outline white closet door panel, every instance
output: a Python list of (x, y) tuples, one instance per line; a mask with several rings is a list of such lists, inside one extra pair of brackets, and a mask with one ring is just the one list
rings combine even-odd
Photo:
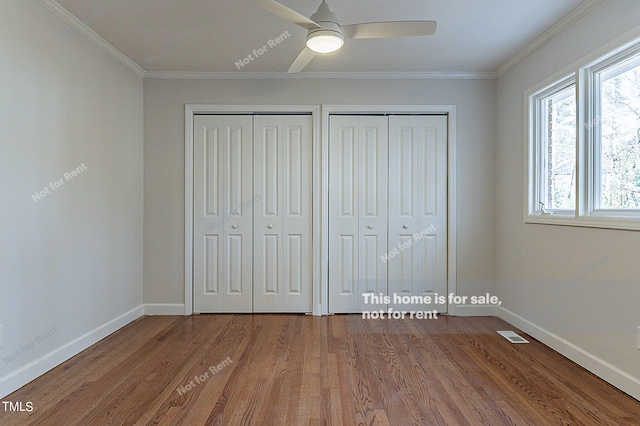
[(254, 267), (255, 289), (254, 312), (311, 312), (312, 237), (311, 160), (312, 130), (310, 116), (257, 116), (255, 120), (255, 165), (254, 186), (261, 197), (254, 207), (255, 251), (255, 263)]
[(329, 302), (329, 310), (334, 313), (349, 312), (355, 312), (359, 309), (358, 258), (359, 236), (358, 209), (358, 179), (359, 167), (358, 163), (359, 133), (358, 119), (354, 117), (330, 116), (329, 177), (329, 285), (330, 289)]
[[(347, 296), (349, 301), (357, 306), (355, 299), (359, 290), (357, 279), (358, 279), (358, 239), (357, 235), (343, 233), (333, 240), (336, 242), (332, 246), (330, 256), (333, 261), (330, 265), (330, 276), (333, 284), (339, 284), (338, 290), (337, 294), (332, 294), (333, 297), (338, 296)], [(343, 298), (335, 298), (331, 306), (335, 306), (330, 312), (341, 312), (338, 307)], [(348, 309), (343, 307), (342, 309)]]
[(256, 117), (255, 121), (254, 142), (254, 190), (260, 197), (260, 201), (254, 205), (254, 248), (255, 252), (254, 261), (254, 311), (264, 312), (272, 308), (277, 309), (281, 306), (280, 278), (281, 249), (281, 242), (280, 235), (282, 230), (281, 199), (281, 184), (280, 135), (281, 127), (278, 122), (269, 121), (262, 117)]
[(331, 157), (335, 159), (335, 163), (331, 163), (332, 174), (333, 180), (337, 183), (333, 186), (338, 190), (337, 204), (333, 207), (338, 207), (336, 212), (343, 221), (351, 219), (358, 221), (358, 201), (357, 197), (358, 193), (358, 179), (359, 169), (357, 161), (359, 144), (358, 143), (358, 132), (357, 121), (354, 126), (340, 125), (341, 120), (332, 118), (332, 124), (335, 122), (336, 129), (335, 142), (332, 147)]
[(283, 243), (283, 297), (282, 312), (312, 312), (312, 216), (312, 121), (311, 116), (283, 116), (283, 136), (282, 163), (283, 181), (282, 185), (283, 227), (282, 239)]
[(247, 289), (243, 280), (243, 243), (246, 243), (246, 238), (241, 234), (229, 234), (227, 237), (227, 243), (226, 250), (227, 254), (226, 261), (227, 262), (226, 269), (227, 273), (225, 278), (226, 294), (235, 296), (238, 295), (242, 295)]
[(227, 136), (224, 150), (226, 198), (224, 207), (226, 215), (225, 228), (227, 250), (223, 254), (226, 258), (226, 274), (224, 283), (228, 296), (225, 301), (225, 312), (251, 312), (250, 304), (253, 287), (251, 270), (253, 253), (253, 233), (252, 212), (250, 208), (246, 208), (246, 203), (250, 202), (253, 196), (252, 179), (252, 129), (248, 125), (251, 121), (251, 117), (242, 116), (226, 118), (226, 126)]
[(262, 238), (256, 240), (254, 243), (255, 254), (254, 259), (255, 264), (254, 273), (254, 284), (255, 288), (254, 293), (261, 296), (278, 296), (279, 292), (279, 265), (280, 261), (279, 256), (279, 247), (280, 243), (278, 235), (262, 235)]
[[(401, 296), (427, 296), (433, 299), (438, 295), (446, 295), (446, 175), (447, 153), (446, 116), (391, 116), (390, 121), (390, 189), (389, 238), (391, 252), (396, 254), (389, 259), (389, 293)], [(428, 310), (437, 309), (442, 312), (446, 311), (446, 305), (431, 304), (391, 305), (394, 309), (411, 310)]]
[(280, 129), (278, 125), (266, 125), (258, 128), (262, 130), (262, 135), (256, 139), (256, 162), (255, 174), (256, 178), (255, 185), (256, 188), (261, 187), (259, 191), (263, 196), (262, 216), (266, 218), (279, 218), (281, 211), (281, 198), (280, 189), (282, 184), (282, 180), (280, 174), (281, 167), (280, 154), (281, 149), (279, 138)]
[(397, 305), (393, 303), (393, 295), (404, 296), (417, 295), (418, 251), (416, 247), (413, 235), (418, 231), (418, 222), (417, 218), (419, 198), (417, 176), (419, 162), (416, 156), (419, 144), (417, 122), (417, 117), (411, 116), (395, 116), (390, 118), (390, 133), (389, 150), (390, 154), (389, 177), (390, 190), (389, 195), (389, 258), (388, 262), (389, 280), (389, 292), (392, 297), (391, 307), (397, 310), (421, 310), (418, 306), (410, 305)]
[(398, 135), (399, 139), (394, 148), (397, 146), (397, 151), (392, 148), (390, 156), (394, 156), (393, 173), (399, 177), (394, 188), (398, 190), (397, 195), (399, 199), (397, 216), (409, 219), (413, 219), (415, 212), (415, 197), (416, 195), (414, 177), (417, 160), (414, 158), (416, 141), (414, 136), (416, 131), (413, 126), (403, 126), (398, 129)]
[(194, 312), (251, 312), (252, 298), (252, 278), (250, 273), (252, 262), (252, 228), (251, 211), (243, 208), (243, 202), (252, 198), (252, 165), (245, 158), (252, 159), (252, 118), (248, 116), (195, 116), (194, 122)]
[(308, 213), (306, 200), (309, 198), (309, 191), (304, 185), (309, 183), (308, 163), (310, 150), (308, 145), (309, 139), (305, 138), (303, 125), (285, 124), (283, 147), (283, 161), (282, 168), (284, 176), (283, 183), (283, 203), (285, 216), (289, 219), (306, 219), (303, 213)]
[(417, 222), (417, 204), (418, 200), (417, 181), (417, 175), (418, 159), (416, 158), (418, 141), (416, 123), (416, 117), (394, 116), (390, 121), (389, 162), (389, 218), (390, 234), (394, 240), (390, 242), (393, 248), (401, 241), (401, 236), (409, 236), (416, 232)]
[[(288, 234), (283, 242), (283, 269), (284, 273), (282, 278), (283, 286), (283, 291), (286, 296), (304, 296), (305, 287), (309, 280), (308, 271), (308, 263), (305, 257), (308, 253), (304, 246), (305, 240), (309, 237), (299, 234)], [(303, 306), (299, 312), (306, 312)], [(286, 302), (282, 307), (286, 306)]]
[(388, 250), (388, 174), (389, 160), (388, 117), (359, 117), (359, 172), (358, 176), (359, 186), (359, 227), (360, 231), (359, 264), (359, 311), (381, 309), (380, 305), (365, 304), (363, 294), (368, 293), (387, 295), (388, 286), (387, 277), (387, 265), (382, 260)]
[(422, 286), (414, 290), (422, 294), (431, 294), (438, 293), (443, 295), (445, 293), (438, 286), (438, 280), (439, 264), (442, 260), (438, 251), (439, 245), (439, 238), (436, 232), (417, 241), (416, 244), (417, 255), (420, 260), (417, 270), (417, 276), (421, 279), (417, 282)]
[(223, 194), (221, 190), (220, 181), (223, 169), (219, 161), (221, 147), (220, 132), (220, 127), (210, 127), (206, 129), (206, 135), (204, 141), (204, 150), (202, 158), (206, 162), (203, 164), (199, 162), (197, 166), (203, 166), (205, 174), (205, 181), (198, 181), (204, 186), (200, 188), (205, 198), (206, 211), (204, 215), (208, 218), (220, 218), (221, 214), (220, 210), (223, 203)]
[(204, 294), (219, 295), (220, 293), (220, 266), (219, 262), (220, 248), (220, 239), (218, 235), (206, 235), (204, 238), (205, 247), (203, 248), (204, 252), (203, 262), (205, 267), (204, 274), (204, 286), (205, 284)]
[(261, 200), (254, 205), (254, 252), (254, 311), (263, 312), (273, 309), (277, 312), (281, 305), (281, 261), (282, 243), (281, 239), (282, 225), (282, 205), (281, 188), (282, 184), (281, 167), (281, 127), (280, 120), (269, 120), (265, 117), (257, 116), (255, 120), (254, 143), (254, 190)]
[(330, 121), (330, 154), (329, 251), (329, 279), (330, 293), (329, 308), (331, 312), (359, 312), (363, 310), (372, 310), (378, 307), (364, 304), (363, 292), (387, 293), (387, 267), (381, 260), (387, 249), (387, 208), (388, 129), (386, 117), (331, 116)]
[[(419, 118), (419, 140), (423, 142), (419, 145), (418, 156), (423, 164), (418, 171), (418, 182), (423, 182), (419, 185), (424, 188), (419, 199), (418, 220), (418, 230), (429, 236), (418, 240), (419, 257), (423, 268), (418, 274), (420, 286), (418, 290), (424, 294), (439, 295), (446, 295), (447, 291), (447, 148), (448, 141), (447, 119), (443, 116), (429, 116)], [(441, 312), (445, 312), (448, 308), (446, 304), (434, 306)]]
[(438, 163), (438, 131), (437, 127), (429, 127), (422, 125), (419, 130), (420, 141), (425, 141), (418, 146), (417, 156), (421, 166), (418, 171), (418, 182), (424, 193), (419, 208), (419, 213), (422, 218), (428, 218), (437, 219), (439, 203), (442, 199), (446, 200), (438, 189), (443, 186), (446, 187), (446, 174), (437, 173), (443, 169)]

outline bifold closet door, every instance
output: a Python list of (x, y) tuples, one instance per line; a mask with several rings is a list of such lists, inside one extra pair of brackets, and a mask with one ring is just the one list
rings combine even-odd
[(312, 270), (312, 184), (311, 173), (312, 121), (309, 115), (290, 115), (286, 116), (267, 115), (254, 117), (254, 197), (259, 200), (254, 206), (254, 267), (253, 271), (254, 299), (254, 312), (311, 312), (312, 296), (311, 292)]
[[(389, 154), (389, 244), (391, 256), (388, 260), (389, 294), (401, 296), (429, 296), (432, 301), (436, 295), (446, 295), (447, 289), (447, 118), (443, 116), (390, 116), (390, 122)], [(396, 310), (410, 310), (423, 311), (436, 309), (445, 313), (447, 304), (393, 304), (393, 297), (389, 306)]]
[(360, 117), (356, 116), (330, 116), (329, 211), (329, 310), (336, 313), (358, 312), (377, 309), (379, 305), (365, 304), (364, 293), (387, 294), (387, 266), (380, 258), (387, 252), (388, 170), (388, 118), (383, 116)]
[(194, 262), (193, 266), (194, 292), (194, 311), (198, 313), (213, 312), (252, 312), (252, 269), (253, 235), (252, 208), (246, 206), (253, 201), (252, 178), (252, 147), (253, 129), (251, 116), (195, 116), (194, 121)]

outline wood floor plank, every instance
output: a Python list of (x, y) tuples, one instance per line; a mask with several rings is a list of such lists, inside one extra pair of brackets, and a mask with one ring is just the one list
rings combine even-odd
[(241, 315), (226, 314), (183, 317), (142, 317), (2, 400), (32, 402), (34, 412), (0, 412), (0, 425), (274, 425), (572, 425), (640, 425), (640, 403), (522, 332), (531, 344), (514, 346), (496, 333), (497, 329), (514, 328), (495, 317), (469, 318), (441, 316), (432, 320), (402, 319), (363, 320), (360, 315), (339, 315), (324, 317), (279, 314)]
[[(200, 330), (199, 340), (191, 342), (187, 346), (188, 356), (184, 356), (186, 361), (172, 382), (166, 387), (163, 393), (157, 395), (147, 411), (140, 414), (139, 423), (144, 424), (161, 418), (170, 411), (180, 418), (187, 413), (176, 413), (175, 406), (191, 406), (205, 403), (205, 398), (200, 398), (201, 394), (218, 397), (222, 390), (221, 385), (230, 374), (233, 368), (233, 360), (239, 357), (248, 341), (251, 330), (251, 322), (239, 317), (222, 315), (217, 318), (205, 316), (194, 316), (194, 326)], [(214, 374), (209, 371), (209, 367), (216, 366), (227, 359), (231, 360), (231, 364), (220, 371)], [(196, 376), (207, 375), (207, 379), (201, 383), (197, 383)], [(177, 396), (176, 400), (170, 399)]]
[[(100, 341), (50, 372), (51, 378), (49, 386), (32, 389), (29, 393), (28, 397), (35, 401), (39, 401), (39, 405), (35, 407), (33, 414), (39, 416), (44, 416), (45, 407), (49, 407), (62, 402), (61, 395), (68, 396), (85, 384), (94, 382), (104, 375), (104, 371), (126, 362), (127, 357), (136, 351), (143, 345), (147, 343), (150, 337), (163, 332), (177, 318), (163, 317), (156, 321), (148, 321), (144, 318), (123, 328), (120, 332)], [(19, 389), (11, 396), (18, 400), (26, 400)], [(134, 327), (139, 331), (134, 334), (127, 333), (127, 328)], [(54, 374), (54, 372), (63, 372), (66, 374)], [(0, 409), (0, 420), (3, 414)], [(129, 334), (129, 338), (125, 337)]]
[[(540, 406), (551, 412), (560, 419), (567, 422), (589, 424), (600, 418), (604, 420), (607, 416), (602, 416), (597, 407), (590, 407), (588, 412), (584, 412), (579, 408), (584, 407), (584, 400), (574, 392), (568, 392), (567, 388), (554, 379), (555, 375), (545, 374), (547, 368), (533, 368), (533, 359), (527, 359), (527, 363), (518, 363), (510, 362), (513, 358), (514, 352), (520, 350), (504, 340), (492, 335), (493, 347), (501, 347), (500, 351), (490, 351), (484, 344), (477, 341), (466, 347), (467, 352), (472, 346), (476, 349), (469, 354), (475, 355), (479, 350), (487, 360), (491, 357), (491, 362), (505, 364), (505, 370), (510, 372), (512, 382), (517, 380), (521, 386), (527, 386), (530, 392), (535, 393)], [(577, 410), (567, 410), (568, 406), (577, 407)], [(534, 341), (528, 348), (533, 347), (539, 343)], [(475, 362), (482, 363), (479, 358), (475, 357)]]

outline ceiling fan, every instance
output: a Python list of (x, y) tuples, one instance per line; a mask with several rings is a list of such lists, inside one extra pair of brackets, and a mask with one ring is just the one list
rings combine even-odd
[(437, 22), (422, 20), (375, 22), (345, 25), (340, 25), (338, 17), (330, 8), (325, 0), (323, 0), (316, 13), (309, 18), (273, 0), (253, 0), (258, 6), (282, 18), (298, 25), (308, 30), (306, 46), (294, 61), (287, 72), (291, 73), (300, 72), (312, 61), (316, 54), (326, 54), (335, 52), (343, 46), (345, 38), (386, 38), (433, 35), (437, 27)]

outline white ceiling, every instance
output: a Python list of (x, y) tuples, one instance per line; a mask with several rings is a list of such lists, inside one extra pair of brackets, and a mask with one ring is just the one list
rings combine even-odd
[[(304, 46), (306, 31), (261, 9), (248, 0), (57, 0), (59, 4), (146, 71), (185, 72), (285, 72)], [(330, 72), (493, 72), (584, 1), (582, 0), (329, 0), (329, 4), (338, 15), (342, 24), (391, 20), (437, 20), (438, 28), (435, 36), (391, 39), (369, 39), (347, 40), (344, 48), (334, 54), (317, 56), (304, 71)], [(288, 30), (291, 36), (239, 70), (235, 63), (248, 55)], [(308, 17), (315, 12), (321, 0), (280, 0), (284, 4)]]

